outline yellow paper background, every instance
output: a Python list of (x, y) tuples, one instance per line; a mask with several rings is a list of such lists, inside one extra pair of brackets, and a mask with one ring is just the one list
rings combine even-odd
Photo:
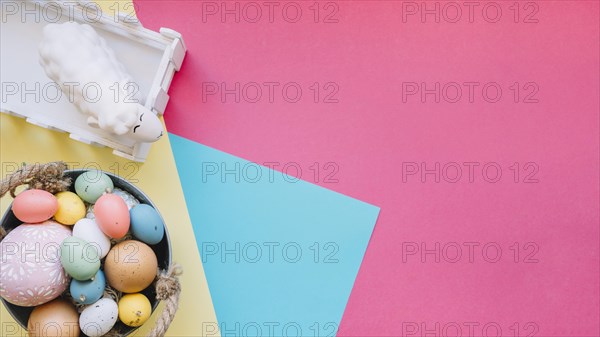
[[(42, 163), (60, 160), (70, 163), (70, 168), (99, 168), (122, 176), (133, 182), (147, 194), (157, 206), (165, 221), (171, 240), (174, 261), (182, 265), (184, 271), (181, 280), (183, 290), (176, 317), (166, 336), (200, 336), (202, 323), (216, 324), (215, 314), (184, 198), (170, 144), (166, 135), (153, 145), (145, 163), (135, 163), (112, 154), (111, 149), (95, 147), (72, 140), (64, 133), (60, 133), (32, 125), (17, 117), (0, 114), (0, 150), (1, 174), (3, 178), (22, 163)], [(26, 332), (20, 328), (3, 306), (0, 308), (0, 336), (26, 336)], [(158, 313), (162, 311), (162, 303), (147, 323), (135, 332), (132, 336), (144, 336), (153, 326)], [(12, 200), (11, 196), (5, 196), (0, 201), (0, 212), (4, 213)], [(119, 1), (119, 9), (127, 11), (132, 9), (128, 1)], [(99, 2), (102, 7), (114, 6), (115, 0)]]

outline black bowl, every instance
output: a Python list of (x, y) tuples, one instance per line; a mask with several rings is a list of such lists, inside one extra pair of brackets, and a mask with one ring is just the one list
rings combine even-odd
[[(168, 269), (171, 263), (172, 254), (170, 241), (166, 225), (165, 228), (165, 234), (162, 240), (158, 244), (150, 245), (157, 257), (159, 269), (164, 270)], [(111, 178), (116, 188), (119, 188), (131, 194), (142, 203), (150, 205), (158, 211), (158, 209), (146, 195), (141, 190), (131, 183), (120, 177), (107, 172), (103, 172)], [(12, 304), (2, 299), (3, 303), (13, 318), (26, 330), (30, 314), (34, 307), (23, 307)], [(13, 229), (23, 223), (17, 219), (11, 209), (12, 203), (1, 220), (0, 226), (8, 231)], [(156, 299), (155, 282), (150, 286), (141, 292), (149, 299), (152, 306), (152, 311), (154, 311), (160, 302)], [(124, 336), (131, 334), (136, 328), (127, 326), (118, 320), (113, 329), (114, 329)], [(64, 175), (72, 179), (72, 184), (70, 190), (74, 193), (74, 182), (76, 178), (87, 170), (67, 170)], [(85, 336), (82, 332), (81, 336)]]

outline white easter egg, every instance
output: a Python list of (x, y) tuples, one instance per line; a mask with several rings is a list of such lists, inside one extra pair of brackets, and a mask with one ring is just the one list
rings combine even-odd
[(94, 220), (86, 218), (77, 221), (73, 228), (73, 236), (86, 241), (91, 244), (95, 247), (100, 250), (99, 255), (101, 259), (105, 257), (108, 253), (110, 251), (111, 245), (110, 239), (102, 232)]
[(11, 231), (0, 243), (0, 296), (10, 303), (20, 306), (31, 307), (46, 303), (61, 295), (69, 285), (69, 278), (62, 267), (60, 259), (60, 243), (72, 234), (70, 229), (53, 221), (47, 221), (40, 224), (22, 224)]
[(79, 325), (84, 334), (90, 337), (99, 337), (108, 333), (114, 326), (118, 318), (118, 306), (116, 302), (109, 298), (103, 298), (86, 307), (82, 312), (79, 319)]

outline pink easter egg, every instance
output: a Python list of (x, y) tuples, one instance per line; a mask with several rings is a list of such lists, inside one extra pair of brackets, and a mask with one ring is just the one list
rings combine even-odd
[(11, 231), (0, 243), (0, 297), (13, 304), (27, 307), (36, 306), (50, 301), (61, 295), (66, 289), (69, 284), (69, 278), (62, 267), (60, 259), (60, 244), (67, 237), (71, 235), (70, 229), (53, 221), (47, 221), (41, 224), (22, 224)]
[(23, 222), (28, 223), (37, 223), (45, 221), (51, 218), (58, 211), (58, 202), (55, 196), (46, 191), (37, 189), (32, 189), (24, 191), (17, 195), (12, 205), (12, 211), (17, 218)]
[(96, 223), (103, 233), (112, 238), (119, 239), (126, 235), (130, 226), (130, 216), (128, 207), (123, 198), (115, 194), (108, 193), (101, 196), (96, 202), (94, 206), (94, 212)]

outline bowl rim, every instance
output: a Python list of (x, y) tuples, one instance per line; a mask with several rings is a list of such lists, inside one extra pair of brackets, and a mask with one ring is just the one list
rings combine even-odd
[[(172, 246), (166, 223), (159, 209), (149, 197), (138, 186), (124, 178), (107, 171), (96, 169), (69, 169), (64, 171), (63, 175), (75, 175), (77, 176), (85, 172), (91, 171), (95, 170), (105, 174), (110, 177), (113, 182), (118, 181), (120, 185), (126, 186), (135, 190), (135, 194), (137, 194), (147, 201), (149, 205), (153, 207), (157, 212), (162, 221), (165, 226), (164, 231), (167, 244), (167, 255), (166, 259), (168, 268), (172, 265)], [(15, 322), (17, 322), (22, 328), (26, 330), (28, 329), (27, 325), (22, 325), (21, 320), (16, 317), (14, 312), (8, 307), (7, 302), (4, 298), (0, 297), (0, 299), (6, 309)], [(11, 210), (14, 199), (13, 199), (0, 219), (0, 228), (4, 224)], [(162, 301), (160, 299), (156, 299), (152, 307), (151, 316)], [(142, 326), (138, 327), (130, 327), (131, 329), (127, 332), (120, 335), (122, 336), (127, 336), (134, 332)], [(74, 189), (74, 178), (68, 190)], [(123, 189), (130, 194), (131, 191)], [(139, 199), (136, 195), (136, 199)]]

